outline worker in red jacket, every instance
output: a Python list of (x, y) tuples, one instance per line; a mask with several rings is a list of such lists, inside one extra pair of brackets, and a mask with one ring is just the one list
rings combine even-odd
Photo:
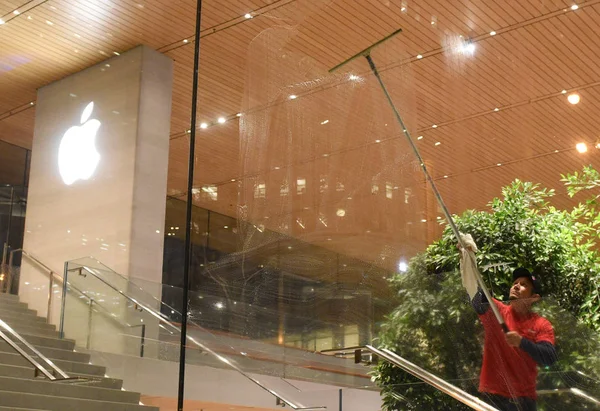
[(509, 330), (506, 334), (495, 317), (483, 292), (479, 289), (471, 301), (484, 327), (485, 335), (483, 361), (480, 377), (479, 391), (484, 394), (490, 404), (503, 411), (533, 411), (537, 410), (536, 399), (537, 365), (545, 366), (553, 364), (557, 358), (553, 328), (550, 321), (531, 311), (532, 305), (540, 300), (542, 292), (539, 278), (524, 268), (517, 268), (513, 273), (513, 283), (510, 289), (509, 303), (505, 304), (495, 299), (493, 301), (497, 306)]

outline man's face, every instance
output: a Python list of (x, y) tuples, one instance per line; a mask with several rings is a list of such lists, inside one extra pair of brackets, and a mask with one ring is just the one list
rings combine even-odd
[(518, 277), (513, 283), (510, 290), (509, 299), (514, 300), (526, 298), (531, 298), (533, 294), (533, 284), (531, 280), (527, 277)]

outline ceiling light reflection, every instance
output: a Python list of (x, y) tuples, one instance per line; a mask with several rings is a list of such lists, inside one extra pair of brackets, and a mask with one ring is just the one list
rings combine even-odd
[(587, 144), (583, 142), (581, 142), (576, 144), (576, 150), (580, 153), (585, 153), (588, 151)]

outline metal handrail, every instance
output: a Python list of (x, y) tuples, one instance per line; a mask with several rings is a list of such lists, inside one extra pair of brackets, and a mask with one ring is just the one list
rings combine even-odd
[(387, 349), (379, 349), (366, 344), (365, 348), (371, 352), (399, 367), (410, 374), (418, 378), (432, 386), (438, 390), (443, 392), (475, 410), (482, 411), (498, 411), (498, 409), (489, 405), (480, 399), (451, 384), (439, 377), (423, 369), (403, 358), (397, 354)]
[[(50, 277), (49, 282), (48, 297), (47, 320), (50, 324), (51, 320), (52, 298), (52, 289), (54, 285), (54, 277), (55, 275), (60, 282), (64, 282), (64, 278), (58, 274), (38, 259), (23, 249), (10, 250), (9, 257), (9, 264), (8, 262), (9, 271), (12, 271), (14, 255), (14, 253), (19, 252), (24, 256), (31, 260), (48, 272)], [(116, 317), (109, 315), (108, 317), (123, 327), (134, 328), (141, 327), (141, 341), (140, 354), (143, 358), (144, 354), (145, 330), (146, 326), (145, 324), (137, 325), (133, 325), (120, 320)], [(110, 311), (96, 300), (87, 295), (76, 287), (66, 282), (70, 289), (75, 291), (88, 300), (90, 307), (90, 316), (94, 304), (101, 309), (110, 314)], [(10, 282), (12, 282), (12, 277), (11, 275), (8, 289), (10, 289)], [(90, 342), (88, 341), (86, 349), (90, 347)], [(5, 251), (8, 247), (5, 243)], [(62, 336), (62, 325), (60, 335)]]
[(600, 400), (597, 399), (577, 388), (563, 388), (559, 389), (553, 389), (539, 390), (537, 391), (538, 395), (547, 395), (552, 394), (569, 393), (578, 396), (596, 405), (600, 405)]
[[(57, 274), (51, 269), (39, 260), (31, 255), (24, 249), (16, 249), (10, 251), (9, 258), (9, 270), (12, 272), (14, 253), (19, 252), (34, 262), (45, 270), (49, 273), (49, 286), (48, 290), (47, 313), (47, 320), (49, 323), (51, 319), (52, 305), (52, 289), (54, 285), (54, 276)], [(12, 274), (10, 280), (12, 283)]]
[(0, 337), (14, 349), (24, 358), (35, 367), (36, 371), (40, 372), (47, 378), (52, 381), (66, 379), (70, 379), (70, 377), (50, 360), (30, 344), (11, 327), (0, 319), (0, 327), (6, 331), (27, 348), (52, 368), (56, 374), (57, 374), (62, 378), (57, 378), (54, 374), (50, 372), (24, 350), (14, 341), (8, 337), (5, 333), (0, 330)]
[[(187, 339), (205, 352), (209, 353), (232, 369), (236, 371), (249, 380), (290, 407), (295, 410), (305, 410), (305, 411), (326, 409), (326, 406), (306, 407), (301, 404), (297, 404), (279, 393), (265, 386), (261, 382), (244, 371), (225, 357), (217, 353), (205, 345), (191, 337), (187, 335)], [(123, 292), (102, 278), (89, 268), (81, 264), (83, 269), (108, 287), (112, 289), (144, 311), (148, 312), (152, 316), (169, 327), (177, 332), (181, 333), (180, 329), (176, 327), (158, 311), (143, 304), (136, 299)], [(485, 411), (491, 411), (496, 409), (489, 409)]]

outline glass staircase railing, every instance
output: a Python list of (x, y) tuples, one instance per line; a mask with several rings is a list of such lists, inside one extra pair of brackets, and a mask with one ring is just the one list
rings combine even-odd
[[(143, 288), (132, 280), (117, 273), (94, 258), (89, 257), (67, 262), (65, 268), (65, 278), (63, 290), (60, 324), (60, 333), (68, 338), (75, 339), (79, 345), (87, 345), (91, 350), (128, 355), (140, 355), (156, 359), (178, 362), (181, 326), (170, 318), (181, 316), (177, 308), (161, 302), (162, 284), (145, 283)], [(188, 361), (233, 370), (276, 398), (278, 402), (297, 410), (310, 410), (325, 409), (322, 405), (307, 404), (300, 393), (292, 389), (284, 379), (270, 378), (268, 382), (263, 378), (256, 375), (259, 370), (251, 366), (248, 353), (226, 342), (226, 338), (209, 331), (192, 321), (188, 321)], [(77, 289), (102, 311), (91, 311), (88, 304), (81, 304), (82, 298), (78, 293), (71, 293), (70, 289)], [(134, 325), (144, 326), (142, 336), (135, 330)]]

